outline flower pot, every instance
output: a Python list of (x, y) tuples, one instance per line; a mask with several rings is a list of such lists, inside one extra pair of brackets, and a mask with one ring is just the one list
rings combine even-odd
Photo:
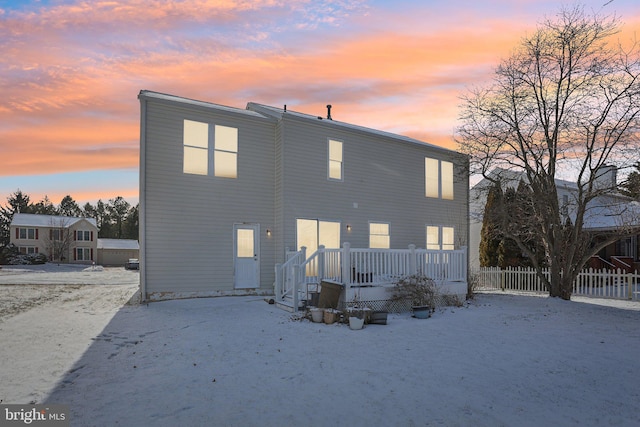
[(324, 310), (320, 308), (314, 307), (313, 306), (310, 310), (312, 321), (315, 323), (322, 323), (323, 321)]
[(364, 319), (365, 323), (366, 324), (370, 323), (371, 315), (372, 311), (371, 308), (367, 307), (348, 307), (347, 312), (349, 317), (356, 317)]
[(354, 330), (358, 330), (363, 328), (364, 324), (364, 318), (360, 318), (351, 316), (350, 318), (349, 316), (349, 325), (350, 329)]
[(326, 309), (324, 312), (324, 323), (328, 324), (332, 324), (336, 322), (338, 316), (338, 312), (337, 312), (332, 309)]
[(373, 311), (372, 313), (371, 311), (370, 321), (369, 323), (373, 324), (377, 324), (386, 325), (387, 323), (387, 318), (388, 312), (386, 311)]
[(426, 306), (414, 306), (413, 308), (412, 306), (413, 313), (413, 317), (420, 319), (425, 319), (431, 317), (431, 311), (430, 307)]

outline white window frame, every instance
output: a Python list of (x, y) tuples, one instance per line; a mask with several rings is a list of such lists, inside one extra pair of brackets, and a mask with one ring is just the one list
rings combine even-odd
[(79, 247), (75, 248), (76, 254), (76, 261), (91, 261), (91, 248)]
[[(197, 175), (208, 175), (210, 170), (210, 156), (209, 151), (210, 145), (210, 127), (208, 123), (187, 119), (183, 119), (183, 173)], [(197, 165), (192, 161), (186, 161), (192, 156), (199, 156)], [(205, 138), (199, 139), (194, 138), (204, 131), (206, 125), (206, 134)]]
[[(34, 228), (27, 228), (19, 227), (18, 230), (18, 238), (22, 240), (36, 240), (36, 229)], [(24, 238), (23, 235), (23, 231), (24, 233)]]
[[(428, 224), (425, 227), (425, 238), (427, 250), (455, 250), (455, 227), (451, 226), (447, 226)], [(435, 237), (436, 241), (430, 241), (430, 237)]]
[(454, 200), (454, 181), (453, 177), (454, 173), (454, 166), (452, 162), (429, 157), (425, 157), (425, 197), (430, 198), (438, 198), (446, 200)]
[[(369, 221), (369, 248), (376, 249), (390, 249), (390, 222)], [(385, 231), (383, 230), (375, 230), (379, 226), (386, 226), (386, 234), (378, 231)], [(375, 242), (377, 240), (382, 240), (382, 238), (386, 238), (386, 244), (382, 245)]]
[[(238, 128), (220, 125), (215, 125), (214, 130), (214, 176), (224, 178), (237, 179), (238, 175)], [(231, 173), (226, 173), (226, 169), (230, 160), (234, 161)], [(222, 166), (221, 166), (224, 162), (225, 168), (224, 173)], [(232, 138), (232, 142), (227, 140), (228, 137)]]
[(76, 233), (76, 240), (79, 241), (91, 241), (91, 232), (87, 230), (77, 230)]
[(209, 123), (196, 120), (183, 119), (183, 174), (214, 176), (220, 178), (238, 179), (239, 128)]
[[(327, 179), (331, 181), (344, 181), (344, 145), (343, 141), (338, 140), (329, 138), (327, 140)], [(331, 172), (339, 170), (339, 177), (333, 176)], [(339, 152), (335, 152), (338, 151), (335, 147), (339, 147)]]

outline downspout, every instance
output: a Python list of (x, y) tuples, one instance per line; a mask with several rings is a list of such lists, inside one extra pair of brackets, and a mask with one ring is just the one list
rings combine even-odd
[(139, 286), (140, 294), (140, 302), (147, 302), (146, 269), (146, 185), (146, 181), (145, 177), (146, 173), (146, 131), (147, 101), (144, 97), (143, 91), (141, 91), (138, 97), (140, 101), (140, 147), (139, 186), (139, 272), (140, 282)]

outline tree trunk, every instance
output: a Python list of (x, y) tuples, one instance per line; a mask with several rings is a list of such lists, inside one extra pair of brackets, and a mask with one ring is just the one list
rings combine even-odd
[(549, 295), (552, 297), (561, 297), (561, 271), (559, 267), (556, 262), (552, 262), (549, 268), (550, 272), (549, 283)]

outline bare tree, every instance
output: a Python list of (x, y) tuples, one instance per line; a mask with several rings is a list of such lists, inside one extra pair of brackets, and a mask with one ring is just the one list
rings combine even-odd
[(44, 235), (43, 239), (46, 247), (49, 253), (49, 257), (51, 261), (56, 261), (60, 262), (65, 261), (72, 243), (73, 237), (69, 225), (69, 220), (62, 217), (58, 217), (50, 219), (49, 229), (49, 233)]
[[(555, 18), (545, 19), (534, 34), (525, 38), (514, 53), (497, 67), (494, 82), (486, 87), (470, 91), (462, 100), (460, 123), (455, 136), (460, 149), (471, 157), (470, 169), (495, 183), (500, 181), (500, 174), (490, 173), (497, 169), (519, 172), (532, 191), (526, 216), (513, 215), (503, 209), (503, 233), (514, 240), (531, 261), (552, 296), (570, 299), (574, 280), (589, 258), (605, 246), (624, 236), (640, 231), (638, 217), (631, 204), (619, 198), (604, 196), (612, 191), (611, 185), (603, 186), (600, 174), (612, 163), (623, 170), (632, 166), (639, 148), (640, 110), (640, 57), (637, 41), (627, 51), (619, 44), (612, 44), (613, 36), (619, 33), (620, 23), (617, 17), (586, 13), (583, 7), (562, 8)], [(563, 204), (559, 197), (557, 180), (559, 171), (574, 176), (576, 184), (570, 202)], [(542, 241), (550, 271), (550, 278), (542, 274), (542, 265), (523, 237)], [(607, 225), (607, 233), (598, 233), (591, 222), (602, 215), (617, 223)]]

